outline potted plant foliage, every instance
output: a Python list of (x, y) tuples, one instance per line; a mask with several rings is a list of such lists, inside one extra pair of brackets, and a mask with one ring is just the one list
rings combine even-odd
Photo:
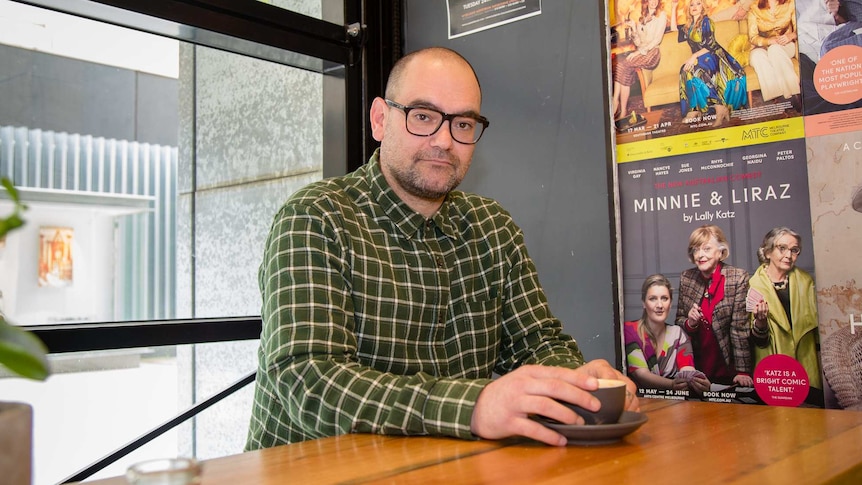
[[(5, 483), (27, 484), (31, 483), (32, 463), (32, 408), (29, 404), (0, 401), (0, 467), (0, 476)], [(46, 355), (47, 351), (44, 345), (37, 337), (6, 321), (5, 316), (0, 311), (0, 364), (17, 376), (38, 380), (45, 380), (50, 372)], [(0, 217), (0, 241), (10, 232), (23, 225), (22, 213), (27, 208), (20, 200), (17, 192), (9, 179), (3, 177), (0, 182), (14, 205), (11, 215)]]

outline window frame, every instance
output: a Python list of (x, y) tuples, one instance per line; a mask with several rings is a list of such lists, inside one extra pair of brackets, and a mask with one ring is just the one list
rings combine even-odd
[[(176, 39), (185, 42), (224, 50), (284, 64), (324, 74), (324, 110), (329, 116), (324, 118), (323, 176), (328, 177), (346, 173), (360, 167), (376, 148), (367, 117), (372, 100), (383, 93), (386, 74), (401, 53), (400, 17), (401, 1), (366, 2), (323, 0), (324, 15), (343, 18), (343, 25), (317, 19), (261, 2), (245, 0), (12, 0), (17, 2)], [(21, 326), (41, 339), (51, 354), (155, 346), (250, 340), (259, 338), (262, 324), (259, 316), (244, 317), (200, 318), (135, 321), (116, 321), (53, 325), (44, 324)], [(268, 46), (284, 52), (285, 58), (273, 58)], [(310, 62), (301, 56), (317, 59), (319, 63)], [(265, 48), (254, 53), (254, 46)], [(291, 59), (290, 53), (298, 54), (296, 59)]]

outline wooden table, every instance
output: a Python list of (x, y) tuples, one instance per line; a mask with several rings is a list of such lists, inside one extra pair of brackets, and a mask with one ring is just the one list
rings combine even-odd
[[(392, 437), (358, 434), (315, 440), (204, 461), (203, 485), (311, 483), (487, 483), (496, 484), (577, 483), (748, 483), (755, 484), (862, 483), (862, 412), (734, 404), (642, 399), (640, 404), (650, 421), (621, 441), (611, 445), (556, 448), (526, 440), (474, 441), (425, 437)], [(89, 482), (93, 485), (121, 485), (126, 482), (120, 478)]]

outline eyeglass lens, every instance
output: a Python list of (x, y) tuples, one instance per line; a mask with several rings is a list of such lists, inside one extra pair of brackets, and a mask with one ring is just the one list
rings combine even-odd
[[(443, 114), (431, 109), (419, 108), (413, 108), (407, 114), (406, 118), (408, 131), (415, 135), (426, 136), (432, 135), (437, 132), (445, 120)], [(483, 125), (473, 118), (455, 116), (450, 119), (450, 132), (454, 140), (463, 143), (475, 143), (481, 135), (483, 130)]]
[(416, 136), (432, 136), (438, 131), (445, 121), (449, 120), (449, 128), (452, 138), (459, 143), (470, 144), (476, 143), (481, 137), (487, 122), (482, 122), (475, 118), (468, 116), (446, 114), (430, 108), (404, 106), (387, 99), (387, 104), (404, 112), (407, 131)]
[(775, 247), (779, 250), (779, 252), (782, 254), (786, 253), (788, 250), (794, 255), (799, 255), (801, 251), (802, 250), (798, 247), (793, 247), (791, 248), (787, 246), (783, 245), (779, 245)]

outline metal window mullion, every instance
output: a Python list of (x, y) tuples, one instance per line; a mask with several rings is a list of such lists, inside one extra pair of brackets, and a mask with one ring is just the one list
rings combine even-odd
[(124, 194), (128, 194), (129, 150), (128, 142), (122, 139), (119, 144), (119, 148), (121, 157), (119, 161), (119, 183), (120, 181), (119, 193)]
[[(0, 177), (8, 177), (11, 181), (13, 172), (12, 165), (12, 144), (11, 127), (0, 127)], [(2, 170), (5, 165), (6, 172), (2, 174)]]
[(58, 148), (56, 134), (57, 133), (51, 132), (44, 133), (48, 143), (47, 156), (48, 157), (47, 164), (47, 173), (46, 175), (47, 181), (45, 189), (53, 189), (55, 186), (56, 172), (55, 174), (56, 162), (56, 157)]
[(152, 265), (154, 285), (153, 302), (153, 309), (154, 313), (153, 318), (164, 318), (162, 310), (164, 304), (160, 288), (164, 288), (164, 276), (162, 272), (163, 268), (161, 261), (164, 256), (162, 249), (164, 233), (162, 229), (164, 223), (163, 206), (161, 199), (163, 190), (162, 169), (162, 151), (160, 146), (156, 146), (151, 152), (153, 159), (151, 164), (153, 184), (152, 193), (154, 204), (152, 215), (154, 221), (153, 246), (153, 258), (154, 264)]
[(105, 192), (105, 167), (106, 145), (104, 137), (99, 137), (96, 142), (96, 147), (97, 159), (96, 164), (97, 166), (95, 175), (97, 182), (95, 185), (95, 190), (101, 193)]
[(34, 163), (34, 181), (33, 179), (32, 187), (42, 188), (42, 177), (43, 151), (41, 132), (39, 129), (30, 130), (29, 136)]
[(116, 193), (117, 189), (116, 183), (117, 181), (117, 156), (118, 152), (117, 145), (117, 140), (111, 139), (108, 143), (108, 152), (109, 160), (108, 175), (107, 173), (109, 184), (108, 191), (111, 193)]
[(82, 189), (89, 192), (93, 191), (92, 177), (93, 173), (93, 161), (94, 141), (92, 135), (88, 135), (84, 138), (83, 153), (84, 159), (82, 171), (79, 178), (83, 181), (83, 185)]
[(81, 190), (80, 185), (81, 158), (82, 148), (81, 135), (76, 133), (71, 136), (71, 139), (73, 144), (72, 157), (72, 190), (77, 191)]
[(167, 306), (164, 317), (176, 315), (176, 292), (177, 288), (176, 267), (176, 242), (177, 236), (176, 225), (178, 204), (176, 203), (179, 195), (177, 178), (178, 174), (178, 148), (166, 147), (167, 156), (167, 166), (165, 171), (167, 179), (166, 190), (164, 197), (164, 209), (166, 216), (165, 224), (166, 234), (165, 240), (166, 244), (164, 261), (166, 278), (167, 280), (163, 291), (167, 302)]
[(15, 128), (15, 144), (17, 156), (13, 159), (17, 160), (17, 169), (14, 171), (17, 173), (17, 177), (13, 179), (15, 185), (26, 187), (28, 186), (28, 152), (27, 129), (23, 127)]
[(59, 138), (60, 160), (59, 161), (60, 165), (59, 169), (60, 175), (59, 184), (59, 189), (63, 190), (67, 190), (67, 169), (68, 171), (69, 138), (67, 134), (64, 132), (58, 134)]

